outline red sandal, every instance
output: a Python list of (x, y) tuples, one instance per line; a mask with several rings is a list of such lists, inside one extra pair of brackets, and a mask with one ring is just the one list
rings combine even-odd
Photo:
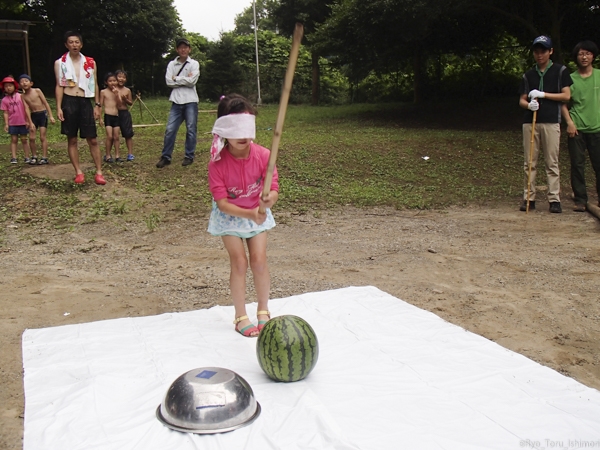
[[(257, 337), (259, 330), (257, 327), (252, 324), (249, 325), (241, 329), (238, 329), (237, 324), (244, 320), (248, 319), (248, 315), (244, 315), (237, 318), (232, 322), (235, 326), (235, 331), (236, 331), (246, 337)], [(252, 333), (256, 333), (257, 334), (252, 334)]]

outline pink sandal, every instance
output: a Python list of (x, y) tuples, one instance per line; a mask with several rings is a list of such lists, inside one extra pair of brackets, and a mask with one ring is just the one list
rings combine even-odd
[[(257, 337), (259, 330), (257, 327), (252, 324), (249, 325), (241, 329), (242, 330), (238, 329), (237, 324), (244, 320), (248, 319), (248, 315), (244, 315), (237, 318), (232, 322), (235, 326), (235, 331), (236, 331), (246, 337)], [(258, 333), (253, 335), (252, 333)]]
[[(262, 330), (268, 321), (260, 320), (259, 319), (257, 328), (259, 332), (262, 331)], [(261, 315), (265, 315), (269, 317), (270, 320), (270, 312), (267, 310), (263, 310), (261, 311), (257, 311), (257, 316)]]

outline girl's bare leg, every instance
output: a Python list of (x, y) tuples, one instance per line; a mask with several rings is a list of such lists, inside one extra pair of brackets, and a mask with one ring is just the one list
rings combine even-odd
[[(245, 302), (246, 290), (246, 275), (248, 267), (248, 262), (244, 245), (243, 239), (233, 236), (223, 236), (222, 239), (230, 258), (230, 288), (235, 311), (235, 318), (247, 315)], [(247, 326), (252, 324), (248, 318), (236, 324), (237, 329), (240, 330)], [(256, 331), (253, 336), (259, 334)]]
[(16, 135), (11, 135), (11, 144), (10, 142), (11, 156), (14, 159), (18, 158), (17, 157), (17, 152), (18, 136)]
[[(263, 232), (247, 240), (250, 257), (250, 265), (252, 272), (257, 295), (258, 305), (258, 311), (268, 311), (268, 303), (270, 292), (270, 275), (267, 260), (267, 232)], [(258, 320), (266, 321), (270, 318), (266, 315), (259, 315)]]

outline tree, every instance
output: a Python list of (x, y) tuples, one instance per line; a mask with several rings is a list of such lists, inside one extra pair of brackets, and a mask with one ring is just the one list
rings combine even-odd
[[(335, 2), (335, 0), (280, 0), (278, 5), (273, 12), (276, 21), (282, 34), (286, 36), (291, 36), (298, 21), (304, 25), (304, 42), (310, 44), (309, 36), (315, 31), (320, 24), (324, 23), (331, 13), (331, 7)], [(313, 47), (309, 45), (311, 52), (312, 78), (312, 89), (311, 104), (317, 105), (319, 101), (320, 76), (319, 59), (320, 55), (317, 47)]]
[(543, 34), (551, 36), (555, 52), (553, 57), (555, 61), (562, 62), (564, 50), (563, 37), (568, 36), (569, 47), (585, 38), (598, 40), (599, 36), (600, 16), (600, 3), (596, 0), (472, 0), (471, 6), (479, 11), (490, 11), (501, 21), (504, 29), (511, 34), (515, 36), (525, 45), (529, 45), (535, 37)]
[(107, 71), (128, 66), (134, 62), (150, 64), (161, 59), (163, 54), (169, 51), (174, 37), (181, 32), (181, 25), (172, 0), (122, 0), (115, 2), (104, 0), (81, 0), (75, 3), (64, 0), (25, 0), (26, 11), (45, 24), (39, 28), (45, 32), (45, 38), (36, 44), (45, 48), (46, 60), (43, 65), (51, 67), (52, 61), (64, 53), (63, 34), (68, 30), (78, 30), (82, 33), (84, 44), (83, 53), (92, 56), (96, 59), (101, 72)]
[(422, 99), (425, 86), (426, 68), (428, 59), (443, 52), (457, 51), (463, 53), (474, 47), (479, 47), (490, 41), (496, 33), (495, 21), (480, 12), (477, 18), (472, 8), (465, 7), (468, 0), (456, 0), (452, 2), (440, 2), (436, 0), (374, 0), (367, 2), (359, 0), (343, 0), (332, 7), (332, 13), (325, 23), (320, 26), (312, 38), (314, 46), (337, 56), (338, 64), (345, 64), (349, 66), (349, 74), (354, 83), (363, 78), (373, 71), (380, 74), (393, 73), (403, 69), (409, 61), (412, 66), (414, 101), (418, 104)]
[(243, 82), (243, 73), (242, 68), (235, 57), (236, 49), (233, 33), (222, 33), (219, 41), (208, 45), (207, 60), (205, 67), (204, 74), (201, 79), (201, 86), (202, 92), (207, 99), (216, 100), (221, 96), (234, 92), (239, 92)]

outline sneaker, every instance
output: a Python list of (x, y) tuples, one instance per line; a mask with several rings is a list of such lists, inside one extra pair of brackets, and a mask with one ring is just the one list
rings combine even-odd
[(561, 205), (560, 202), (550, 202), (549, 205), (549, 209), (550, 213), (562, 213)]
[[(523, 200), (520, 207), (520, 211), (527, 211), (527, 202), (524, 200)], [(529, 201), (529, 210), (535, 210), (535, 201)]]
[(128, 154), (127, 157), (127, 161), (133, 161), (134, 159), (135, 158), (133, 154)]
[(45, 158), (43, 157), (39, 159), (38, 164), (40, 165), (44, 165), (49, 164), (48, 159), (49, 158)]
[(11, 158), (10, 163), (13, 164), (17, 164), (18, 162), (19, 161), (15, 158)]
[(165, 157), (161, 157), (161, 159), (157, 162), (156, 167), (158, 168), (162, 168), (170, 164), (171, 164), (171, 160)]
[(34, 165), (36, 165), (38, 161), (36, 157), (32, 157), (30, 160), (29, 164)]
[(182, 166), (187, 166), (192, 164), (194, 160), (187, 157), (186, 157), (183, 159)]
[(586, 205), (584, 204), (576, 204), (573, 209), (573, 211), (578, 212), (585, 212), (586, 210)]
[(24, 161), (25, 164), (31, 164), (31, 159), (29, 158), (25, 158)]
[(99, 174), (96, 174), (94, 179), (96, 184), (100, 185), (104, 185), (106, 184), (106, 180), (104, 179), (103, 175)]

